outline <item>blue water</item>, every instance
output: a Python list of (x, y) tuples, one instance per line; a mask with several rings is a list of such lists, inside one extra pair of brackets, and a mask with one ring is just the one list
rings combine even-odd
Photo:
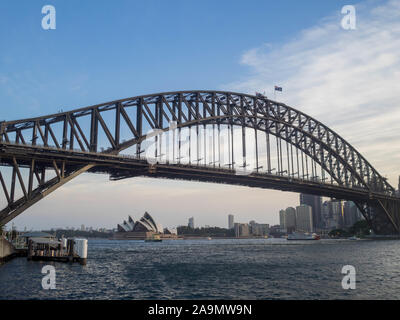
[[(369, 241), (329, 240), (293, 242), (282, 239), (233, 240), (165, 240), (160, 243), (146, 243), (142, 241), (89, 240), (89, 249), (87, 265), (59, 263), (51, 263), (56, 268), (56, 290), (43, 290), (41, 284), (43, 275), (41, 271), (43, 266), (50, 263), (28, 261), (24, 258), (16, 258), (0, 267), (0, 299), (400, 299), (400, 241)], [(341, 270), (344, 265), (353, 265), (356, 269), (356, 290), (344, 290), (341, 285), (342, 277)]]

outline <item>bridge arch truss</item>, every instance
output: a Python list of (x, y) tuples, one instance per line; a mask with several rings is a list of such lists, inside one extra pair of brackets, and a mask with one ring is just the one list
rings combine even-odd
[[(377, 233), (391, 233), (400, 231), (400, 204), (395, 190), (354, 147), (332, 130), (317, 120), (293, 108), (260, 95), (256, 96), (232, 92), (212, 91), (180, 91), (139, 96), (40, 117), (0, 123), (0, 168), (8, 168), (8, 172), (0, 171), (0, 180), (5, 206), (0, 212), (0, 224), (6, 223), (59, 187), (84, 172), (97, 172), (108, 173), (113, 180), (140, 175), (151, 175), (157, 167), (163, 167), (159, 174), (176, 179), (178, 170), (201, 171), (192, 177), (199, 180), (261, 186), (260, 179), (269, 179), (264, 187), (317, 194), (354, 201)], [(155, 160), (160, 164), (150, 164), (145, 161), (147, 133), (151, 130), (171, 131), (171, 123), (178, 138), (174, 138), (177, 150), (173, 157), (161, 163), (162, 147), (156, 147)], [(180, 158), (181, 132), (188, 127), (191, 133), (190, 152), (191, 158), (184, 160)], [(228, 163), (220, 163), (220, 134), (223, 129), (226, 134), (224, 147), (228, 144)], [(208, 148), (206, 139), (200, 142), (199, 133), (203, 127), (211, 130), (212, 136)], [(235, 171), (248, 166), (252, 159), (252, 173), (244, 177), (235, 177)], [(250, 156), (248, 148), (250, 134), (255, 143)], [(212, 174), (226, 176), (214, 179), (206, 178)], [(185, 179), (192, 179), (190, 173), (180, 174)], [(199, 155), (199, 143), (204, 143), (203, 151)], [(234, 135), (233, 129), (241, 131), (241, 135)]]

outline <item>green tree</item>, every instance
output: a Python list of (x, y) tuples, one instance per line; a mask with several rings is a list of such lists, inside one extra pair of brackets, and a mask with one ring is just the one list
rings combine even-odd
[(349, 233), (351, 233), (353, 235), (363, 236), (368, 235), (371, 233), (371, 229), (367, 221), (365, 220), (359, 220), (361, 221), (357, 221), (353, 226), (349, 228)]
[(187, 226), (178, 226), (177, 231), (178, 231), (178, 235), (197, 236), (204, 237), (233, 237), (234, 235), (234, 230), (216, 227), (210, 227), (204, 228), (206, 227), (196, 228), (192, 229)]
[(350, 236), (349, 232), (345, 231), (347, 230), (339, 229), (335, 229), (331, 230), (328, 234), (330, 237), (338, 238), (342, 237), (346, 237)]

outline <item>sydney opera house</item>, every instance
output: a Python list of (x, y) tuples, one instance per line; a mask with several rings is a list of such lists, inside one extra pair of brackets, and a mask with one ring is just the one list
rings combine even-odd
[(131, 216), (128, 217), (128, 221), (125, 221), (121, 224), (117, 224), (117, 231), (114, 235), (114, 239), (129, 239), (131, 240), (148, 239), (153, 237), (153, 235), (157, 234), (167, 238), (172, 238), (176, 237), (176, 232), (172, 232), (167, 229), (163, 229), (161, 225), (156, 223), (155, 221), (148, 212), (145, 212), (140, 220), (134, 221)]

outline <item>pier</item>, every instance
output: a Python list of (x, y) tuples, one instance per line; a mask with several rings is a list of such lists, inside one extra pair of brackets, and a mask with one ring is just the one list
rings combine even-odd
[(9, 238), (2, 236), (0, 238), (0, 263), (6, 262), (16, 257), (25, 257), (31, 261), (44, 261), (67, 262), (78, 262), (83, 265), (86, 265), (87, 257), (87, 239), (81, 239), (77, 238), (69, 239), (64, 238), (56, 239), (53, 235), (42, 232), (32, 232), (18, 235), (17, 232), (9, 233)]
[(28, 242), (27, 259), (35, 261), (46, 261), (69, 262), (78, 262), (83, 265), (86, 265), (87, 257), (87, 239), (65, 239), (57, 240), (49, 238), (30, 238)]

